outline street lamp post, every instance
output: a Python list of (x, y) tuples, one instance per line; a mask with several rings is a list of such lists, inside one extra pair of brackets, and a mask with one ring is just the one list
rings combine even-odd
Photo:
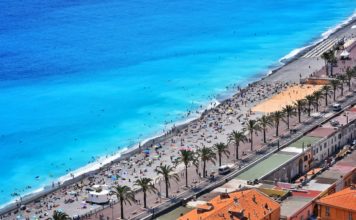
[(112, 212), (112, 220), (114, 219), (114, 203), (113, 199), (111, 199), (110, 204), (111, 204)]

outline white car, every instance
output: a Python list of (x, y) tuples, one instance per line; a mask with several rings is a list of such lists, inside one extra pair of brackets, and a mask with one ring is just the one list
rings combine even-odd
[(224, 175), (230, 172), (231, 172), (231, 167), (227, 165), (222, 165), (224, 166), (219, 167), (218, 172), (220, 175)]

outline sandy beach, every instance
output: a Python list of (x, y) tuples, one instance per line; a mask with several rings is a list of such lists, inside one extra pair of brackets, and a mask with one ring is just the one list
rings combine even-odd
[[(138, 190), (134, 183), (138, 178), (147, 177), (157, 180), (156, 167), (160, 165), (175, 165), (174, 162), (182, 148), (188, 148), (194, 150), (204, 147), (210, 147), (219, 142), (227, 143), (229, 134), (235, 130), (240, 131), (245, 127), (248, 120), (257, 119), (265, 112), (274, 112), (275, 108), (266, 110), (266, 106), (275, 105), (279, 108), (284, 106), (273, 101), (265, 101), (291, 87), (299, 87), (299, 80), (312, 76), (320, 76), (325, 72), (324, 61), (319, 57), (305, 57), (306, 54), (312, 54), (313, 49), (318, 48), (319, 52), (324, 50), (322, 45), (327, 40), (346, 38), (351, 39), (356, 37), (356, 29), (349, 28), (356, 23), (353, 21), (336, 32), (320, 43), (302, 52), (287, 64), (279, 68), (269, 75), (245, 88), (235, 87), (229, 89), (233, 91), (234, 95), (218, 104), (213, 102), (209, 103), (213, 107), (209, 110), (199, 109), (197, 113), (202, 112), (201, 116), (186, 124), (174, 126), (163, 135), (134, 148), (122, 153), (121, 157), (113, 160), (107, 164), (93, 171), (77, 176), (73, 175), (71, 180), (67, 182), (57, 182), (46, 188), (45, 196), (38, 194), (22, 199), (21, 205), (26, 205), (26, 210), (17, 211), (16, 204), (11, 205), (1, 210), (2, 219), (15, 219), (19, 215), (28, 219), (34, 216), (38, 218), (45, 219), (52, 215), (54, 210), (61, 210), (72, 216), (81, 216), (96, 219), (111, 211), (105, 211), (98, 214), (98, 210), (103, 208), (99, 205), (85, 203), (88, 188), (98, 185), (110, 187), (116, 185), (126, 185)], [(254, 151), (250, 152), (250, 142), (242, 143), (239, 154), (240, 158), (247, 158), (264, 146), (261, 134), (254, 134)], [(334, 73), (344, 72), (347, 66), (356, 66), (356, 50), (353, 43), (348, 49), (352, 59), (345, 62), (336, 67)], [(196, 184), (202, 181), (201, 171), (191, 167), (189, 171), (190, 177), (190, 184)], [(144, 210), (138, 208), (141, 203), (142, 193), (138, 192), (137, 197), (138, 201), (132, 208), (128, 208), (127, 216), (132, 217)], [(234, 164), (239, 167), (249, 162), (235, 161), (234, 145), (230, 144), (231, 157), (223, 159), (225, 164)], [(184, 190), (182, 179), (180, 183), (172, 184), (171, 197)], [(150, 206), (162, 203), (156, 195), (152, 194), (149, 198)], [(184, 176), (183, 165), (179, 164), (176, 168), (176, 172), (182, 177)], [(268, 130), (269, 142), (275, 141), (274, 129)], [(218, 165), (209, 164), (208, 169), (209, 174), (216, 172)], [(296, 97), (300, 98), (311, 93), (308, 87), (308, 92), (300, 93)], [(282, 134), (287, 131), (287, 127), (282, 122), (281, 127)], [(299, 126), (295, 117), (291, 122), (292, 126)], [(155, 187), (160, 188), (164, 187), (162, 183), (157, 182)], [(303, 120), (308, 120), (307, 116), (303, 115)], [(188, 111), (187, 116), (194, 113)], [(116, 201), (114, 195), (111, 200)], [(106, 162), (112, 158), (107, 157)], [(321, 87), (316, 87), (313, 91)]]

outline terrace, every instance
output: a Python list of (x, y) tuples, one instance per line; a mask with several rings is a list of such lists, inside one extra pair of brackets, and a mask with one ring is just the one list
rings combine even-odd
[(270, 156), (264, 160), (258, 163), (246, 171), (237, 176), (236, 179), (249, 180), (259, 179), (265, 175), (266, 175), (272, 170), (280, 166), (291, 159), (296, 155), (298, 155), (296, 153), (286, 152), (279, 152)]

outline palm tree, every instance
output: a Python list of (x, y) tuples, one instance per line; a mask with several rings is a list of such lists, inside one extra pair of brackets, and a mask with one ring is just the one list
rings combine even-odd
[(330, 57), (331, 59), (329, 51), (324, 52), (321, 56), (321, 57), (324, 61), (325, 63), (326, 75), (328, 75), (328, 65), (330, 61)]
[(253, 135), (254, 131), (259, 131), (261, 129), (259, 124), (258, 121), (254, 120), (249, 120), (247, 124), (245, 129), (249, 131), (250, 135), (251, 151), (253, 151)]
[(217, 154), (218, 154), (219, 166), (221, 166), (222, 165), (221, 160), (223, 153), (227, 158), (230, 154), (230, 152), (228, 148), (228, 145), (225, 144), (221, 142), (220, 143), (216, 143), (214, 146), (214, 148)]
[(347, 76), (345, 75), (339, 75), (338, 78), (339, 82), (340, 80), (341, 95), (341, 96), (345, 95), (343, 94), (344, 92), (344, 84), (347, 80)]
[(265, 144), (266, 142), (266, 129), (271, 126), (272, 126), (273, 123), (272, 122), (270, 117), (266, 115), (264, 115), (259, 119), (259, 123), (263, 131), (263, 140)]
[(307, 100), (308, 107), (307, 112), (308, 110), (308, 116), (310, 117), (311, 110), (311, 106), (314, 102), (315, 100), (313, 95), (308, 95), (304, 98)]
[(276, 135), (278, 138), (279, 132), (279, 128), (280, 120), (282, 120), (284, 116), (284, 113), (281, 111), (277, 111), (273, 113), (272, 114), (271, 116), (274, 123), (274, 125), (276, 128)]
[(198, 150), (198, 154), (200, 159), (203, 163), (203, 176), (205, 179), (206, 175), (206, 163), (210, 161), (211, 162), (215, 165), (216, 155), (212, 148), (206, 148), (204, 145), (204, 147)]
[(161, 165), (155, 169), (155, 171), (158, 175), (162, 175), (163, 178), (165, 182), (166, 198), (170, 198), (169, 197), (168, 191), (170, 187), (170, 180), (173, 179), (177, 181), (179, 181), (179, 175), (176, 173), (174, 173), (174, 167), (167, 165)]
[(186, 187), (188, 187), (188, 168), (190, 164), (195, 162), (196, 159), (195, 154), (192, 150), (183, 149), (185, 150), (180, 150), (180, 157), (178, 159), (178, 163), (183, 163), (185, 167), (185, 175)]
[(336, 98), (336, 93), (338, 86), (339, 88), (340, 81), (336, 79), (334, 79), (330, 81), (330, 85), (332, 86), (333, 92), (334, 93), (333, 95), (333, 99), (335, 102)]
[(331, 71), (330, 75), (333, 76), (333, 68), (337, 63), (337, 58), (336, 58), (334, 50), (331, 50), (329, 51), (330, 55), (330, 68), (331, 66), (330, 71)]
[(347, 81), (349, 92), (351, 92), (351, 81), (354, 76), (355, 76), (355, 71), (354, 73), (353, 69), (347, 68), (345, 75), (346, 75)]
[(322, 90), (324, 91), (325, 105), (326, 107), (328, 105), (328, 101), (329, 91), (331, 90), (330, 86), (326, 85), (324, 86), (323, 86)]
[(68, 216), (69, 215), (65, 213), (60, 211), (55, 210), (52, 217), (53, 220), (68, 220), (72, 219)]
[(235, 144), (236, 154), (236, 158), (238, 161), (239, 157), (239, 147), (240, 143), (244, 143), (248, 140), (247, 139), (243, 132), (238, 132), (234, 130), (230, 134), (228, 138), (229, 143), (230, 142), (233, 142)]
[(295, 100), (294, 105), (297, 110), (298, 114), (298, 122), (301, 123), (301, 116), (302, 110), (305, 105), (305, 100), (303, 99), (301, 99), (296, 101)]
[(126, 206), (126, 202), (130, 204), (131, 206), (131, 202), (134, 201), (135, 201), (135, 195), (133, 191), (132, 191), (130, 187), (123, 185), (124, 186), (119, 185), (112, 187), (112, 193), (116, 196), (120, 203), (121, 215), (121, 219), (124, 219), (124, 203)]
[(294, 115), (295, 115), (295, 108), (291, 105), (286, 105), (283, 109), (282, 111), (286, 114), (287, 118), (287, 127), (289, 130), (290, 126), (290, 117)]
[(314, 102), (316, 109), (317, 112), (319, 112), (319, 101), (321, 97), (322, 99), (323, 95), (322, 91), (318, 90), (317, 92), (316, 90), (313, 94), (314, 100), (316, 102)]
[(146, 200), (147, 196), (147, 192), (153, 192), (153, 193), (157, 192), (157, 190), (152, 182), (153, 180), (151, 178), (147, 178), (145, 177), (143, 178), (137, 179), (134, 184), (135, 186), (139, 186), (142, 189), (143, 193), (144, 208), (147, 208), (147, 204)]

